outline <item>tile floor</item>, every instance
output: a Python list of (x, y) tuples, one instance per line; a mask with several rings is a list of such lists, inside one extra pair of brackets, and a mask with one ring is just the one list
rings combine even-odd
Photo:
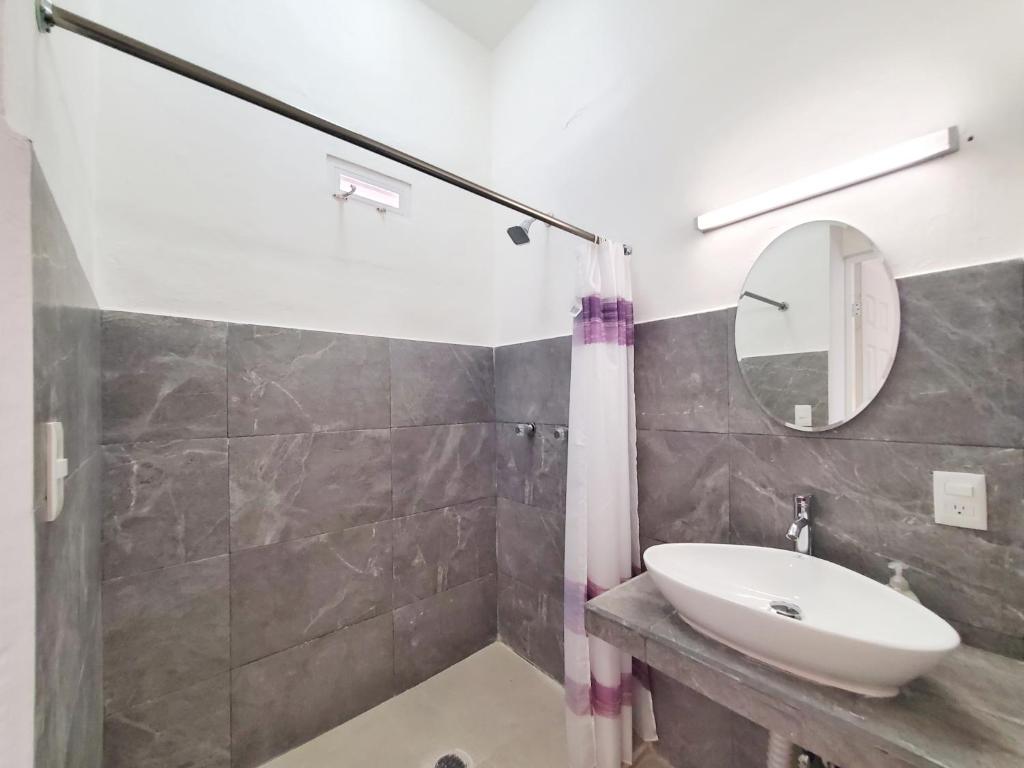
[(432, 768), (438, 756), (456, 750), (469, 754), (474, 768), (566, 768), (562, 687), (500, 643), (495, 643), (425, 682), (266, 764), (262, 768)]

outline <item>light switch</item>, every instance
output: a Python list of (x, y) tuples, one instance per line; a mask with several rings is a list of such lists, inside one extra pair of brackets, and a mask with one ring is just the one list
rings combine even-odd
[(952, 481), (947, 481), (945, 484), (945, 490), (948, 495), (966, 498), (972, 498), (974, 495), (974, 490), (973, 486), (967, 483)]
[(64, 435), (62, 422), (46, 422), (44, 426), (46, 486), (45, 492), (46, 496), (45, 502), (44, 517), (45, 522), (51, 522), (57, 519), (62, 509), (64, 501), (64, 484), (69, 471), (68, 461), (64, 454)]
[(981, 530), (987, 530), (987, 503), (985, 475), (979, 474), (933, 471), (934, 516), (937, 523), (966, 528)]

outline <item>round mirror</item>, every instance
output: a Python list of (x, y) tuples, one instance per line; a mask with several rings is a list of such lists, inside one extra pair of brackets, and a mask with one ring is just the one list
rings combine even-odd
[(837, 221), (817, 221), (796, 226), (780, 235), (761, 253), (747, 277), (737, 307), (735, 330), (735, 351), (746, 386), (765, 412), (794, 430), (819, 431), (838, 427), (862, 411), (878, 393), (892, 368), (898, 341), (900, 312), (897, 286), (882, 256), (862, 231)]

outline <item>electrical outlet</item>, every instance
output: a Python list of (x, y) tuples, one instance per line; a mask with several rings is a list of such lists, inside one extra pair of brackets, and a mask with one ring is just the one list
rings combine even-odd
[(934, 518), (937, 523), (953, 526), (979, 530), (987, 530), (987, 503), (985, 475), (979, 474), (933, 471)]
[(808, 404), (799, 404), (794, 406), (794, 425), (800, 427), (812, 427), (812, 406)]

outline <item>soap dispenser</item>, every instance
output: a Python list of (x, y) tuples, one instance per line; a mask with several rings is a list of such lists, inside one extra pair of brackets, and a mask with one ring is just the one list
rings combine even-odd
[(901, 594), (919, 603), (920, 599), (917, 596), (911, 589), (909, 583), (904, 575), (904, 570), (908, 567), (907, 564), (901, 561), (893, 561), (888, 563), (888, 567), (894, 572), (889, 581), (888, 585)]

